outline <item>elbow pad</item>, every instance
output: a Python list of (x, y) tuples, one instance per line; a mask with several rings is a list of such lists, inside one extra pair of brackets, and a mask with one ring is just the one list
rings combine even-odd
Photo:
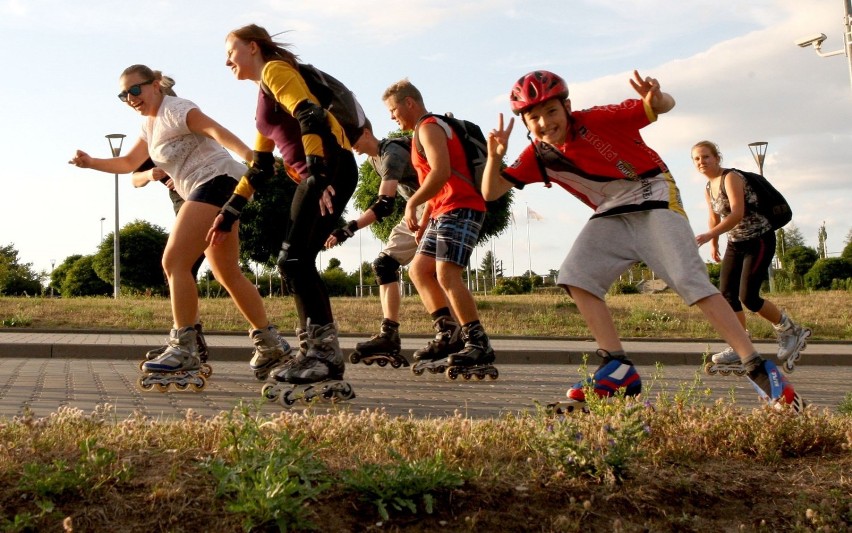
[(270, 152), (262, 152), (254, 151), (254, 159), (244, 177), (246, 178), (253, 189), (260, 190), (267, 181), (274, 176), (274, 155)]
[(293, 116), (299, 121), (302, 135), (316, 134), (322, 137), (330, 131), (325, 110), (321, 107), (308, 100), (304, 100), (294, 110)]
[(379, 195), (377, 200), (369, 209), (373, 211), (377, 221), (380, 221), (393, 213), (395, 205), (395, 196)]

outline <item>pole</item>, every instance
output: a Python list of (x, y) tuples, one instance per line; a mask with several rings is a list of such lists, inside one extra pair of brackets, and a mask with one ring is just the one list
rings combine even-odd
[(852, 0), (845, 0), (844, 3), (845, 10), (844, 17), (844, 48), (847, 61), (850, 78), (850, 84), (852, 84)]
[(527, 205), (526, 215), (527, 229), (528, 256), (528, 275), (530, 276), (532, 275), (531, 260), (531, 251), (530, 234), (530, 230), (529, 209)]
[[(115, 197), (114, 242), (114, 298), (118, 299), (120, 292), (120, 249), (119, 226), (119, 191), (118, 172), (115, 175)], [(108, 140), (112, 154), (114, 158), (120, 155), (121, 150), (125, 136), (124, 134), (110, 134), (106, 136)], [(117, 146), (112, 145), (114, 140), (118, 142)]]

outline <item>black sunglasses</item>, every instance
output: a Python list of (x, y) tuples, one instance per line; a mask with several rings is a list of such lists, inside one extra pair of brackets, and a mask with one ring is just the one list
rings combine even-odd
[(123, 102), (127, 102), (129, 94), (135, 97), (140, 96), (142, 91), (142, 86), (147, 85), (153, 83), (154, 79), (137, 84), (133, 85), (126, 90), (118, 94), (118, 98)]

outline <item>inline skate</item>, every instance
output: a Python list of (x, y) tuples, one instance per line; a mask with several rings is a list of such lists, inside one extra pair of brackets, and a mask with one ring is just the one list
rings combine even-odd
[(249, 332), (250, 336), (255, 347), (252, 358), (250, 362), (250, 367), (257, 380), (263, 381), (268, 378), (270, 370), (285, 363), (291, 358), (292, 349), (285, 339), (280, 335), (275, 326), (270, 325), (265, 328), (253, 330)]
[(444, 373), (449, 366), (449, 355), (464, 349), (464, 342), (461, 337), (461, 329), (456, 321), (448, 316), (437, 318), (433, 324), (436, 334), (434, 339), (429, 341), (426, 347), (416, 350), (413, 355), (414, 363), (411, 368), (416, 377), (422, 375), (427, 369), (431, 374)]
[[(209, 356), (208, 347), (203, 332), (202, 323), (198, 323), (193, 326), (197, 333), (197, 338), (198, 355), (201, 363), (200, 368), (202, 374), (205, 378), (209, 378), (213, 372), (212, 366), (207, 362)], [(139, 363), (139, 369), (143, 371), (143, 366), (146, 362), (154, 359), (163, 354), (169, 345), (168, 343), (163, 346), (148, 351), (145, 355), (145, 359)], [(176, 329), (170, 330), (170, 339), (176, 335)]]
[(269, 401), (278, 401), (283, 407), (290, 407), (298, 401), (308, 404), (316, 400), (332, 402), (344, 401), (354, 398), (355, 394), (351, 385), (343, 379), (345, 365), (338, 341), (336, 324), (331, 323), (321, 327), (308, 324), (305, 342), (307, 351), (296, 356), (292, 361), (273, 370), (262, 390), (262, 396)]
[(447, 379), (455, 380), (461, 375), (465, 381), (475, 376), (478, 380), (483, 380), (486, 376), (495, 381), (500, 376), (496, 367), (492, 364), (495, 359), (495, 355), (482, 325), (477, 323), (470, 328), (462, 327), (462, 337), (464, 341), (464, 347), (461, 351), (451, 354), (448, 358), (448, 366), (446, 370)]
[(771, 406), (778, 409), (788, 406), (796, 412), (805, 410), (806, 404), (792, 386), (785, 375), (781, 373), (773, 361), (765, 360), (756, 355), (746, 363), (750, 368), (747, 377), (761, 399)]
[(566, 392), (567, 400), (550, 404), (546, 408), (547, 412), (558, 415), (569, 414), (581, 411), (585, 413), (589, 412), (586, 402), (585, 387), (592, 386), (595, 394), (600, 398), (608, 398), (620, 393), (622, 389), (625, 397), (638, 396), (641, 392), (641, 379), (633, 364), (624, 354), (614, 355), (602, 349), (598, 349), (595, 354), (604, 359), (593, 375), (577, 383)]
[(349, 362), (356, 365), (360, 362), (368, 366), (375, 363), (384, 368), (389, 362), (393, 368), (408, 367), (410, 362), (401, 354), (401, 343), (398, 330), (399, 324), (388, 319), (383, 319), (379, 333), (371, 337), (368, 341), (357, 343), (355, 351), (349, 355)]
[(738, 376), (742, 376), (746, 374), (747, 370), (743, 365), (739, 356), (732, 347), (728, 346), (727, 348), (711, 356), (711, 361), (707, 362), (704, 367), (705, 374), (713, 375), (720, 374), (726, 377), (732, 373)]
[(174, 331), (168, 345), (162, 354), (151, 360), (143, 363), (142, 368), (143, 374), (138, 381), (138, 386), (144, 391), (155, 389), (159, 392), (166, 392), (172, 383), (177, 390), (183, 391), (190, 387), (193, 392), (201, 391), (206, 385), (206, 379), (200, 370), (201, 364), (198, 354), (197, 337), (197, 332), (193, 326), (188, 326)]
[(780, 368), (787, 373), (792, 373), (795, 369), (795, 364), (801, 357), (801, 353), (807, 346), (807, 339), (811, 336), (812, 332), (810, 328), (800, 326), (794, 323), (786, 314), (782, 314), (781, 323), (772, 326), (776, 332), (779, 347), (777, 355), (778, 360), (783, 363)]

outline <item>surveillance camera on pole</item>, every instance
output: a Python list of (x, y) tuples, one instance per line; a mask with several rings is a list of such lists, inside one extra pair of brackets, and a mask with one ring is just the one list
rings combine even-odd
[(843, 0), (844, 4), (843, 31), (843, 48), (831, 52), (823, 53), (821, 50), (822, 43), (827, 39), (826, 35), (822, 33), (816, 34), (794, 41), (796, 45), (802, 48), (806, 48), (812, 46), (819, 57), (829, 57), (843, 54), (847, 56), (847, 61), (850, 78), (850, 82), (852, 82), (852, 0)]
[(795, 44), (802, 48), (806, 48), (812, 45), (818, 50), (822, 44), (827, 38), (826, 34), (821, 33), (803, 38), (796, 41), (795, 40)]

